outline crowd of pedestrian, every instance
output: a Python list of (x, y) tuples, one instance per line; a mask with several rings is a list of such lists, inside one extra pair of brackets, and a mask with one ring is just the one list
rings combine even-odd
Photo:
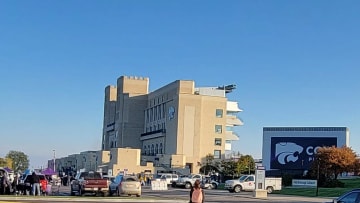
[(6, 195), (10, 194), (12, 189), (11, 188), (11, 184), (12, 184), (7, 175), (4, 171), (0, 171), (0, 195)]

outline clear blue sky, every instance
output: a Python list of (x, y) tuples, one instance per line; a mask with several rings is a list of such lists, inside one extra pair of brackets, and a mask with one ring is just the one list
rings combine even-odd
[(233, 150), (260, 158), (262, 146), (262, 126), (345, 126), (350, 128), (350, 145), (356, 152), (360, 153), (360, 11), (360, 1), (355, 0), (343, 1), (322, 0), (316, 1), (241, 1), (235, 0), (219, 1), (167, 1), (146, 0), (140, 1), (80, 1), (69, 0), (55, 1), (1, 0), (0, 5), (0, 146), (0, 158), (10, 150), (19, 150), (29, 155), (32, 167), (44, 166), (55, 150), (58, 158), (88, 150), (99, 150), (101, 145), (104, 92), (105, 86), (116, 83), (116, 79), (122, 75), (150, 77), (150, 89), (154, 90), (178, 79), (193, 79), (197, 86), (214, 86), (236, 83), (237, 89), (229, 95), (230, 99), (237, 101), (244, 111), (238, 115), (246, 124), (236, 130), (241, 139), (233, 144)]

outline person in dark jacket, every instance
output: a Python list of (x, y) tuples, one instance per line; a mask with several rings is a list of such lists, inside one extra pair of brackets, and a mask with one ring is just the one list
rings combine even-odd
[(38, 175), (34, 172), (32, 174), (32, 194), (35, 196), (37, 193), (39, 197), (41, 193), (40, 190), (40, 179)]

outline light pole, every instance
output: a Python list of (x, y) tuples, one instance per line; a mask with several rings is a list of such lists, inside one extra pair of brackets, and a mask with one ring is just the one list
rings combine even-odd
[(316, 192), (316, 196), (318, 196), (319, 187), (320, 173), (320, 160), (322, 159), (318, 158), (317, 159), (317, 183)]
[(55, 159), (56, 157), (55, 150), (53, 150), (53, 169), (55, 173), (56, 171)]

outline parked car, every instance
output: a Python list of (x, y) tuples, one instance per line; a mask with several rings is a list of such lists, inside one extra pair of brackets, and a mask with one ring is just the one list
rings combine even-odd
[(114, 193), (115, 194), (119, 195), (119, 186), (122, 180), (123, 176), (124, 175), (118, 175), (115, 177), (110, 178), (109, 190), (109, 194), (111, 197)]
[(115, 194), (119, 196), (124, 195), (129, 195), (127, 196), (135, 195), (138, 197), (140, 197), (142, 192), (141, 188), (141, 184), (137, 177), (135, 176), (127, 176), (119, 175), (115, 177), (115, 179), (110, 183), (109, 190), (109, 194), (111, 195)]
[(73, 196), (76, 192), (77, 193), (81, 196), (85, 195), (85, 193), (101, 194), (105, 197), (108, 193), (109, 184), (107, 180), (103, 178), (101, 173), (93, 171), (88, 171), (90, 172), (82, 172), (78, 173), (73, 181), (71, 181), (71, 190), (70, 194)]
[(360, 188), (358, 189), (354, 189), (345, 193), (332, 201), (328, 203), (360, 203)]
[(161, 174), (157, 174), (159, 175), (155, 178), (161, 180), (165, 180), (167, 183), (167, 185), (171, 185), (174, 182), (178, 181), (179, 177), (177, 174), (165, 173)]
[(202, 175), (200, 174), (190, 174), (190, 175), (179, 178), (179, 180), (177, 181), (173, 181), (176, 182), (171, 185), (174, 187), (185, 187), (186, 189), (190, 189), (194, 183), (196, 179), (197, 180), (203, 181), (202, 180)]

